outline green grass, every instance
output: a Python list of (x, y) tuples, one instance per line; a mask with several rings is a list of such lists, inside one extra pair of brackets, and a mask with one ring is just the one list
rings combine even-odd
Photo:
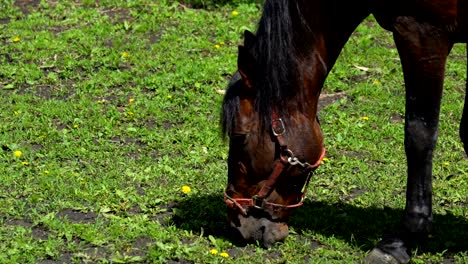
[[(337, 64), (324, 86), (324, 93), (344, 92), (346, 96), (323, 109), (320, 116), (326, 142), (328, 161), (317, 171), (309, 189), (309, 199), (291, 220), (291, 234), (284, 242), (266, 250), (254, 245), (239, 247), (223, 236), (226, 226), (222, 195), (226, 182), (227, 143), (222, 140), (218, 125), (222, 94), (230, 74), (236, 70), (236, 51), (244, 29), (254, 30), (260, 11), (256, 1), (188, 1), (182, 5), (172, 1), (9, 1), (0, 4), (0, 185), (0, 263), (108, 263), (154, 262), (164, 263), (356, 263), (377, 242), (383, 231), (398, 222), (404, 205), (405, 165), (403, 142), (404, 88), (398, 57), (389, 33), (379, 28), (371, 17), (361, 25), (343, 51)], [(434, 192), (435, 232), (427, 245), (415, 252), (414, 263), (467, 262), (467, 186), (468, 163), (457, 133), (462, 108), (466, 67), (465, 46), (456, 45), (447, 68), (446, 86), (442, 109), (439, 140), (434, 165)], [(182, 186), (189, 186), (192, 191), (186, 194), (181, 191)], [(209, 252), (213, 249), (219, 251), (215, 256)], [(227, 251), (228, 259), (219, 255)], [(13, 156), (19, 149), (21, 157)]]

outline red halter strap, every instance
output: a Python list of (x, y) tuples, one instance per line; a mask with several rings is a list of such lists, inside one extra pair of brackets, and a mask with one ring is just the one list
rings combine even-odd
[[(269, 177), (265, 182), (259, 192), (251, 198), (232, 198), (224, 192), (224, 199), (229, 208), (238, 208), (243, 215), (247, 215), (247, 208), (252, 207), (264, 209), (269, 209), (275, 212), (281, 210), (297, 208), (303, 204), (311, 176), (311, 172), (317, 168), (321, 163), (325, 155), (326, 150), (323, 146), (320, 157), (313, 165), (306, 162), (301, 162), (285, 144), (283, 136), (286, 130), (283, 120), (273, 111), (272, 118), (272, 132), (276, 139), (280, 148), (280, 156), (278, 160), (276, 160), (272, 172)], [(283, 205), (269, 202), (265, 200), (271, 192), (278, 178), (286, 167), (291, 165), (292, 166), (299, 166), (308, 171), (307, 179), (302, 189), (301, 198), (298, 203), (290, 205)]]

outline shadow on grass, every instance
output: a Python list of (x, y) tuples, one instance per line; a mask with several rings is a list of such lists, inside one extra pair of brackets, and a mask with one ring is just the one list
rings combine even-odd
[[(300, 233), (307, 231), (318, 233), (328, 237), (333, 236), (354, 244), (360, 247), (364, 250), (369, 250), (373, 248), (376, 242), (381, 238), (383, 234), (392, 232), (399, 224), (404, 210), (386, 207), (382, 208), (370, 207), (364, 208), (344, 203), (335, 203), (331, 204), (322, 202), (307, 201), (302, 208), (298, 209), (291, 218), (290, 225)], [(468, 235), (468, 220), (461, 216), (434, 214), (434, 228), (428, 243), (422, 247), (422, 251), (436, 253), (446, 250), (453, 253), (467, 251), (468, 249), (467, 239)]]
[(255, 3), (259, 4), (263, 1), (257, 0), (181, 0), (180, 3), (191, 8), (202, 9), (208, 9), (226, 5), (230, 4), (231, 5), (248, 4)]
[[(357, 246), (365, 250), (370, 250), (383, 234), (391, 231), (398, 223), (403, 213), (403, 209), (369, 207), (363, 208), (344, 203), (332, 203), (318, 202), (307, 200), (304, 205), (295, 212), (289, 222), (291, 227), (300, 235), (306, 232), (311, 232), (341, 239)], [(202, 233), (206, 236), (210, 235), (230, 239), (226, 217), (226, 210), (222, 195), (191, 196), (178, 203), (171, 221), (179, 228), (197, 233)], [(434, 230), (431, 238), (422, 250), (426, 252), (436, 253), (446, 251), (453, 253), (468, 251), (467, 239), (468, 235), (468, 219), (450, 214), (441, 215), (437, 213), (434, 217)], [(242, 245), (235, 240), (235, 244)]]

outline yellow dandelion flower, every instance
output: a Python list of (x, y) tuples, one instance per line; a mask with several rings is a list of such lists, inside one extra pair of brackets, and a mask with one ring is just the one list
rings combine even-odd
[(19, 112), (15, 111), (14, 110), (14, 114), (17, 115), (19, 114)]
[(168, 95), (167, 97), (168, 99), (172, 99), (174, 97), (172, 95)]
[(14, 40), (12, 41), (16, 43), (21, 41), (20, 37), (16, 36), (12, 39)]
[(448, 162), (444, 162), (443, 165), (445, 166), (449, 166), (451, 164)]
[(134, 114), (134, 113), (129, 111), (127, 114), (130, 116), (133, 116)]
[(49, 172), (50, 171), (46, 170), (45, 169), (44, 174), (49, 174)]
[(129, 100), (129, 104), (133, 104), (135, 101), (135, 99), (134, 98), (130, 98)]
[(73, 126), (75, 129), (79, 127), (79, 126), (80, 125), (76, 124)]
[(321, 160), (323, 160), (323, 162), (329, 162), (329, 159), (325, 157)]
[(123, 52), (121, 56), (123, 59), (124, 57), (124, 59), (129, 57), (129, 53), (127, 52)]
[(229, 254), (227, 252), (223, 252), (218, 255), (225, 258), (227, 258), (229, 257)]
[(216, 44), (214, 47), (217, 49), (221, 48), (220, 47), (220, 45)]
[(234, 11), (233, 10), (231, 14), (234, 16), (238, 16), (239, 14), (239, 12), (235, 10)]
[(375, 85), (379, 85), (381, 83), (377, 80), (376, 80), (372, 83)]
[(360, 118), (363, 120), (368, 121), (369, 119), (369, 117), (368, 116), (364, 116)]
[(189, 186), (185, 185), (184, 187), (183, 185), (181, 189), (184, 194), (187, 194), (191, 192), (191, 188)]
[(25, 165), (29, 165), (29, 163), (25, 161), (24, 162), (23, 160), (22, 165), (27, 166)]
[(210, 254), (215, 255), (219, 254), (218, 253), (218, 250), (214, 249), (211, 249), (210, 252)]
[(18, 157), (18, 158), (22, 156), (22, 151), (18, 150), (16, 151), (14, 151), (13, 155), (15, 156), (13, 157)]

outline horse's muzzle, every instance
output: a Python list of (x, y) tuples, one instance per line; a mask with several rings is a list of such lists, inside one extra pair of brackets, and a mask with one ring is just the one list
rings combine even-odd
[(287, 237), (288, 233), (288, 225), (284, 222), (275, 222), (270, 220), (266, 218), (256, 218), (252, 216), (245, 216), (238, 214), (238, 221), (230, 221), (231, 225), (244, 240), (250, 242), (255, 241), (259, 241), (265, 248), (269, 248), (276, 242), (282, 241)]

